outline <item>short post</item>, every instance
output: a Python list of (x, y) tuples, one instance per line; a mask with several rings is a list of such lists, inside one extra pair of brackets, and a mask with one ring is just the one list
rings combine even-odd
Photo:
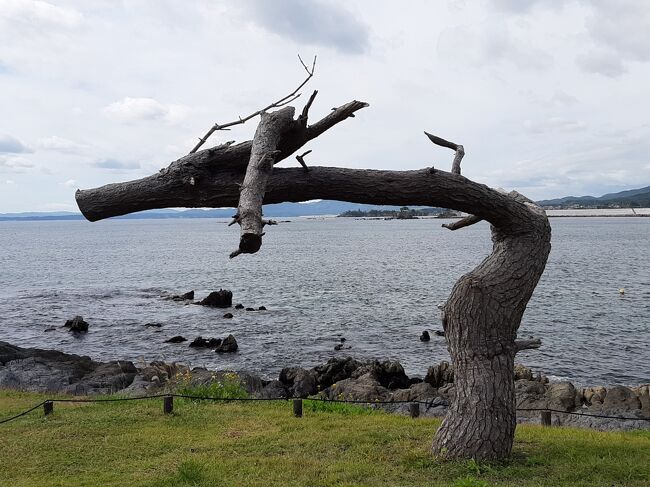
[(53, 413), (53, 402), (51, 401), (45, 401), (43, 405), (44, 411), (44, 415), (47, 416)]
[(295, 417), (302, 417), (303, 413), (303, 408), (302, 399), (293, 399), (293, 413)]
[(169, 395), (170, 396), (165, 396), (163, 399), (163, 408), (164, 414), (172, 414), (173, 410), (173, 396)]
[(551, 412), (549, 411), (542, 411), (541, 414), (541, 424), (544, 426), (551, 426)]
[(415, 418), (419, 417), (420, 413), (420, 407), (419, 403), (410, 403), (409, 405), (409, 409), (411, 418)]

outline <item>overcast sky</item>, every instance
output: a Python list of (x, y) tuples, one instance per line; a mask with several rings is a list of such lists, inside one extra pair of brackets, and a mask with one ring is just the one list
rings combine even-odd
[[(310, 114), (314, 120), (352, 99), (367, 101), (371, 105), (308, 145), (310, 164), (365, 168), (414, 169), (432, 165), (449, 170), (453, 153), (432, 145), (421, 131), (425, 130), (466, 146), (463, 174), (491, 186), (517, 190), (535, 199), (571, 195), (599, 194), (650, 185), (650, 0), (467, 0), (431, 1), (245, 0), (233, 1), (167, 0), (86, 0), (72, 1), (0, 0), (0, 212), (75, 210), (74, 190), (146, 176), (185, 154), (212, 123), (230, 121), (253, 112), (294, 89), (305, 77), (296, 55), (309, 59), (318, 54), (316, 74), (296, 104), (300, 108), (313, 88), (320, 91)], [(257, 123), (253, 120), (233, 131), (217, 133), (210, 143), (250, 139)]]

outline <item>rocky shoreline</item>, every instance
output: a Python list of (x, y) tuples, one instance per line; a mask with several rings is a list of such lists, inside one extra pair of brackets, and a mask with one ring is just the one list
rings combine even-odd
[[(362, 361), (349, 357), (330, 359), (327, 363), (313, 368), (289, 367), (283, 369), (276, 380), (269, 381), (247, 373), (236, 373), (241, 385), (251, 396), (262, 398), (283, 398), (315, 396), (331, 400), (364, 401), (391, 412), (408, 414), (408, 401), (425, 401), (420, 409), (423, 416), (444, 416), (454, 395), (453, 371), (447, 361), (430, 367), (424, 377), (408, 377), (398, 361)], [(143, 395), (174, 391), (181, 377), (184, 385), (197, 386), (232, 377), (232, 372), (193, 368), (177, 363), (154, 362), (138, 364), (128, 361), (97, 362), (87, 357), (50, 350), (23, 348), (0, 341), (0, 388), (79, 395), (92, 395), (116, 393), (131, 395)], [(540, 412), (520, 410), (546, 408), (564, 412), (552, 413), (552, 424), (609, 430), (650, 428), (650, 384), (630, 388), (622, 386), (576, 388), (571, 382), (551, 382), (541, 373), (534, 374), (529, 368), (518, 365), (515, 371), (518, 422), (539, 422)], [(617, 416), (631, 419), (598, 418), (585, 415)]]

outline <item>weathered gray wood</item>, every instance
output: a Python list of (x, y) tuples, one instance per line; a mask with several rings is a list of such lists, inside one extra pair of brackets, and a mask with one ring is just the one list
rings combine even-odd
[(516, 340), (515, 343), (516, 351), (518, 352), (523, 350), (538, 349), (541, 347), (542, 343), (541, 339), (531, 339), (527, 340)]
[(53, 404), (55, 404), (51, 401), (45, 401), (43, 405), (44, 411), (44, 415), (47, 416), (53, 413)]
[(549, 411), (541, 411), (540, 418), (541, 424), (545, 426), (551, 426), (552, 424), (551, 412)]
[[(510, 455), (515, 431), (514, 358), (518, 350), (516, 336), (525, 308), (543, 272), (550, 249), (550, 226), (543, 210), (516, 192), (506, 194), (451, 172), (425, 169), (414, 171), (384, 171), (312, 166), (308, 173), (302, 168), (276, 168), (268, 177), (263, 203), (328, 199), (373, 204), (405, 206), (414, 205), (446, 207), (466, 212), (491, 223), (493, 251), (481, 264), (458, 280), (443, 308), (443, 327), (454, 370), (455, 397), (433, 443), (433, 452), (441, 456), (482, 460), (504, 459)], [(87, 218), (95, 220), (146, 209), (170, 207), (221, 207), (238, 205), (246, 165), (243, 156), (250, 155), (250, 145), (245, 144), (200, 152), (177, 161), (154, 177), (77, 192), (78, 205)], [(360, 102), (353, 102), (336, 110), (315, 125), (307, 127), (299, 118), (281, 138), (277, 148), (281, 151), (276, 161), (289, 155), (303, 144), (366, 105)]]
[(412, 418), (416, 418), (420, 416), (420, 407), (419, 403), (410, 403), (409, 406), (410, 417)]
[(294, 107), (286, 107), (275, 112), (261, 114), (261, 120), (256, 130), (252, 145), (250, 159), (242, 185), (236, 219), (240, 225), (241, 235), (238, 249), (230, 254), (231, 258), (242, 253), (254, 253), (258, 251), (262, 242), (262, 206), (268, 179), (273, 169), (275, 157), (280, 154), (278, 147), (282, 134), (288, 130), (293, 122), (293, 116), (295, 111)]
[(163, 399), (163, 410), (164, 414), (172, 414), (173, 412), (173, 396), (165, 396)]

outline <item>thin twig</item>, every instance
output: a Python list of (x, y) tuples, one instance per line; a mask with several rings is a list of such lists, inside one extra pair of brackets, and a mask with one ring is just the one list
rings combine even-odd
[[(307, 73), (307, 76), (304, 80), (293, 92), (274, 102), (264, 108), (253, 113), (243, 118), (241, 116), (235, 121), (223, 124), (215, 123), (205, 135), (199, 139), (199, 141), (196, 145), (190, 152), (190, 154), (195, 153), (207, 140), (215, 131), (222, 130), (227, 130), (227, 128), (232, 126), (242, 124), (268, 110), (284, 106), (294, 101), (301, 95), (298, 91), (304, 87), (313, 76), (315, 71), (316, 57), (315, 55), (311, 69), (307, 67), (300, 56), (298, 55), (301, 64)], [(311, 96), (315, 98), (315, 94)], [(309, 101), (313, 101), (311, 97)], [(308, 106), (312, 103), (308, 102)]]

